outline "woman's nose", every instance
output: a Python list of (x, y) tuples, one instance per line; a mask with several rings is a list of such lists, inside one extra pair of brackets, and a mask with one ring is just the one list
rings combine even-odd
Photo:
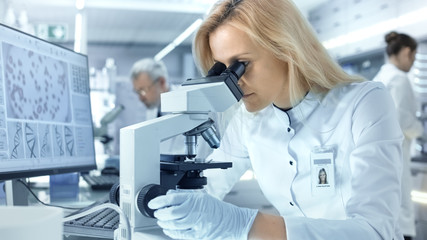
[(238, 81), (237, 83), (239, 87), (242, 87), (243, 86), (245, 81), (243, 75)]

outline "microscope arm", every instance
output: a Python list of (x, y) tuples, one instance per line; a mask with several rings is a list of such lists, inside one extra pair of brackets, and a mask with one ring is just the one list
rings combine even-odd
[(126, 214), (131, 220), (131, 227), (136, 229), (141, 228), (152, 227), (156, 224), (155, 219), (145, 217), (140, 213), (135, 205), (135, 200), (142, 188), (148, 184), (160, 184), (160, 142), (193, 129), (207, 120), (208, 114), (171, 114), (120, 129), (120, 136), (121, 141), (120, 148), (121, 157), (120, 166), (120, 204), (126, 212)]

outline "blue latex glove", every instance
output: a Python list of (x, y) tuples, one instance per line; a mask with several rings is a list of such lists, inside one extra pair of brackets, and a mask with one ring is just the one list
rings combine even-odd
[(241, 208), (217, 199), (209, 195), (203, 190), (169, 190), (166, 195), (159, 196), (149, 202), (148, 207), (155, 210), (154, 215), (158, 220), (158, 225), (162, 228), (164, 233), (170, 237), (176, 239), (247, 239), (248, 234), (258, 211), (253, 209)]

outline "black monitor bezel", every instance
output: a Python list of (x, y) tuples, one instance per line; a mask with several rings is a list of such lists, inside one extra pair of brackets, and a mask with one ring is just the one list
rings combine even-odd
[[(49, 169), (48, 168), (34, 169), (28, 169), (17, 171), (0, 172), (0, 181), (10, 180), (22, 178), (36, 177), (50, 175), (60, 174), (65, 173), (80, 172), (84, 172), (92, 170), (97, 169), (96, 160), (95, 147), (93, 143), (93, 149), (94, 155), (93, 164), (73, 166), (61, 167), (57, 167)], [(87, 69), (89, 69), (88, 56), (84, 54), (76, 52), (68, 48), (62, 46), (58, 44), (54, 43), (48, 41), (9, 26), (0, 23), (0, 27), (4, 27), (9, 29), (13, 31), (19, 32), (21, 34), (26, 35), (35, 39), (52, 45), (82, 56), (86, 59), (86, 63)], [(89, 95), (89, 102), (90, 108), (92, 108), (90, 94)], [(87, 72), (87, 79), (89, 79), (89, 72)], [(90, 116), (92, 120), (92, 113), (90, 110)], [(93, 122), (91, 122), (92, 128), (93, 130)], [(0, 165), (1, 167), (1, 160)], [(88, 83), (89, 86), (89, 80)]]

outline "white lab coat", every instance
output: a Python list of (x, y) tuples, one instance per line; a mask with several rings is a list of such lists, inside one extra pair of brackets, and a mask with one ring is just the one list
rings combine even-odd
[[(271, 105), (255, 114), (248, 113), (242, 105), (231, 121), (222, 140), (222, 146), (207, 157), (216, 161), (233, 161), (232, 169), (204, 171), (208, 181), (207, 191), (221, 199), (248, 168), (252, 167), (261, 189), (268, 200), (273, 204), (285, 221), (288, 240), (309, 239), (344, 239), (348, 240), (403, 239), (397, 223), (400, 205), (400, 187), (402, 159), (401, 144), (403, 139), (392, 100), (383, 84), (368, 81), (339, 87), (332, 90), (322, 99), (320, 95), (309, 92), (303, 101), (293, 108), (285, 112)], [(312, 194), (311, 152), (319, 146), (332, 147), (335, 152), (333, 172), (335, 176), (335, 189), (332, 193)]]
[(397, 110), (399, 123), (405, 137), (402, 145), (404, 165), (403, 163), (402, 186), (402, 210), (399, 220), (402, 232), (406, 236), (415, 236), (416, 232), (415, 223), (415, 215), (413, 203), (411, 199), (412, 180), (410, 167), (411, 155), (411, 144), (415, 138), (422, 135), (423, 131), (423, 127), (420, 121), (416, 117), (417, 105), (412, 88), (406, 73), (400, 70), (392, 64), (388, 63), (381, 67), (379, 72), (373, 80), (384, 83), (387, 88), (390, 92)]

